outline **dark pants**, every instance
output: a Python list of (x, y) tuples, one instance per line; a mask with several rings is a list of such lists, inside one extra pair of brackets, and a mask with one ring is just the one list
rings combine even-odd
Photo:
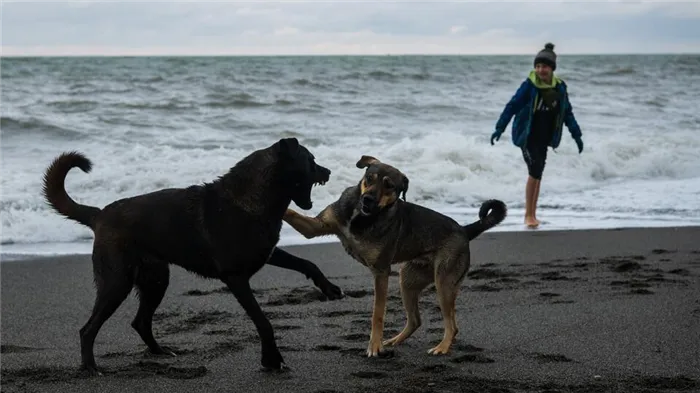
[(530, 137), (525, 146), (521, 148), (524, 160), (528, 168), (528, 174), (535, 179), (540, 180), (542, 176), (546, 161), (548, 145), (546, 141), (540, 140)]

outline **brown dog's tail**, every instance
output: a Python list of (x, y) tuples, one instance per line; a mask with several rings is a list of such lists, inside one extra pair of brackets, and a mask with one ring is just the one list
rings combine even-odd
[(464, 226), (463, 227), (470, 241), (474, 239), (484, 232), (501, 223), (506, 218), (507, 212), (507, 208), (504, 202), (495, 199), (491, 199), (484, 202), (481, 207), (479, 213), (479, 220)]
[(83, 172), (88, 173), (92, 170), (92, 165), (91, 161), (81, 153), (77, 152), (62, 153), (62, 154), (56, 158), (46, 170), (43, 181), (43, 194), (48, 204), (61, 215), (76, 221), (93, 229), (96, 216), (100, 213), (100, 209), (95, 207), (79, 204), (70, 198), (65, 189), (64, 183), (68, 172), (75, 167), (79, 167)]

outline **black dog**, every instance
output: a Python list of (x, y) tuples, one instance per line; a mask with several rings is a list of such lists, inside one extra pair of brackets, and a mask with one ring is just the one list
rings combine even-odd
[(210, 183), (175, 189), (165, 189), (116, 201), (101, 209), (76, 203), (66, 192), (64, 182), (70, 169), (77, 167), (87, 173), (92, 169), (91, 161), (78, 152), (62, 153), (48, 168), (44, 177), (44, 195), (49, 204), (59, 213), (91, 228), (95, 235), (92, 257), (97, 294), (91, 317), (80, 330), (82, 366), (91, 374), (99, 374), (93, 354), (94, 341), (102, 325), (116, 310), (136, 285), (141, 303), (132, 325), (153, 354), (174, 355), (157, 343), (152, 332), (152, 318), (169, 285), (169, 264), (174, 264), (203, 277), (220, 279), (225, 283), (254, 323), (261, 341), (261, 364), (266, 369), (282, 369), (286, 367), (275, 341), (273, 329), (253, 295), (249, 279), (267, 263), (306, 274), (330, 300), (342, 297), (340, 289), (328, 281), (316, 265), (307, 260), (293, 256), (277, 248), (283, 215), (292, 201), (305, 211), (312, 207), (311, 190), (315, 184), (326, 184), (331, 171), (315, 163), (315, 157), (293, 137), (254, 152), (241, 160), (224, 175)]

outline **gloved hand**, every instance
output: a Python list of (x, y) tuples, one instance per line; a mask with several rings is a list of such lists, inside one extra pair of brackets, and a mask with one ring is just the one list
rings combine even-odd
[(491, 141), (490, 139), (491, 145), (494, 145), (494, 138), (497, 142), (499, 140), (502, 133), (502, 132), (498, 131), (497, 129), (496, 132), (495, 130), (491, 136)]
[(583, 144), (583, 140), (582, 142), (581, 138), (575, 138), (575, 141), (577, 145), (579, 154), (581, 154), (584, 145)]

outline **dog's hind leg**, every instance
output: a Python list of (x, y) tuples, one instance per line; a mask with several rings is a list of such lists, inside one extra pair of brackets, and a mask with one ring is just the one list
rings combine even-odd
[(137, 313), (131, 325), (136, 331), (144, 342), (148, 347), (149, 352), (155, 355), (163, 355), (176, 356), (173, 352), (168, 349), (162, 348), (156, 341), (153, 335), (152, 328), (152, 319), (156, 309), (160, 305), (169, 284), (169, 268), (168, 263), (147, 259), (141, 263), (136, 271), (135, 278), (135, 285), (138, 291), (138, 295), (140, 303)]
[(421, 325), (421, 320), (419, 308), (419, 301), (420, 295), (423, 289), (433, 282), (434, 278), (434, 272), (431, 265), (425, 264), (406, 262), (402, 267), (400, 271), (400, 288), (404, 308), (405, 308), (407, 320), (404, 329), (398, 334), (392, 338), (383, 343), (387, 346), (396, 346), (411, 336)]
[(443, 261), (436, 264), (435, 271), (435, 282), (437, 295), (443, 318), (444, 326), (444, 333), (442, 341), (436, 346), (428, 351), (429, 354), (438, 355), (448, 353), (455, 338), (459, 331), (456, 322), (456, 299), (462, 282), (469, 266), (469, 256), (467, 253), (466, 256), (462, 255), (447, 261)]
[(133, 286), (133, 282), (130, 273), (123, 267), (129, 265), (121, 257), (113, 254), (103, 256), (97, 250), (93, 257), (93, 264), (95, 271), (95, 277), (97, 293), (91, 316), (80, 330), (80, 337), (82, 368), (86, 370), (92, 375), (100, 375), (95, 362), (93, 350), (95, 338), (105, 321), (109, 319), (130, 293)]
[(237, 276), (230, 276), (224, 279), (227, 285), (249, 317), (251, 318), (255, 326), (261, 341), (261, 363), (264, 368), (268, 370), (282, 370), (287, 368), (276, 344), (272, 325), (263, 312), (253, 294), (249, 281), (249, 277), (235, 275)]
[(339, 287), (331, 283), (316, 265), (310, 261), (293, 255), (276, 247), (267, 263), (271, 265), (295, 271), (305, 275), (308, 278), (312, 279), (314, 283), (322, 292), (326, 296), (331, 300), (341, 299), (344, 295)]

